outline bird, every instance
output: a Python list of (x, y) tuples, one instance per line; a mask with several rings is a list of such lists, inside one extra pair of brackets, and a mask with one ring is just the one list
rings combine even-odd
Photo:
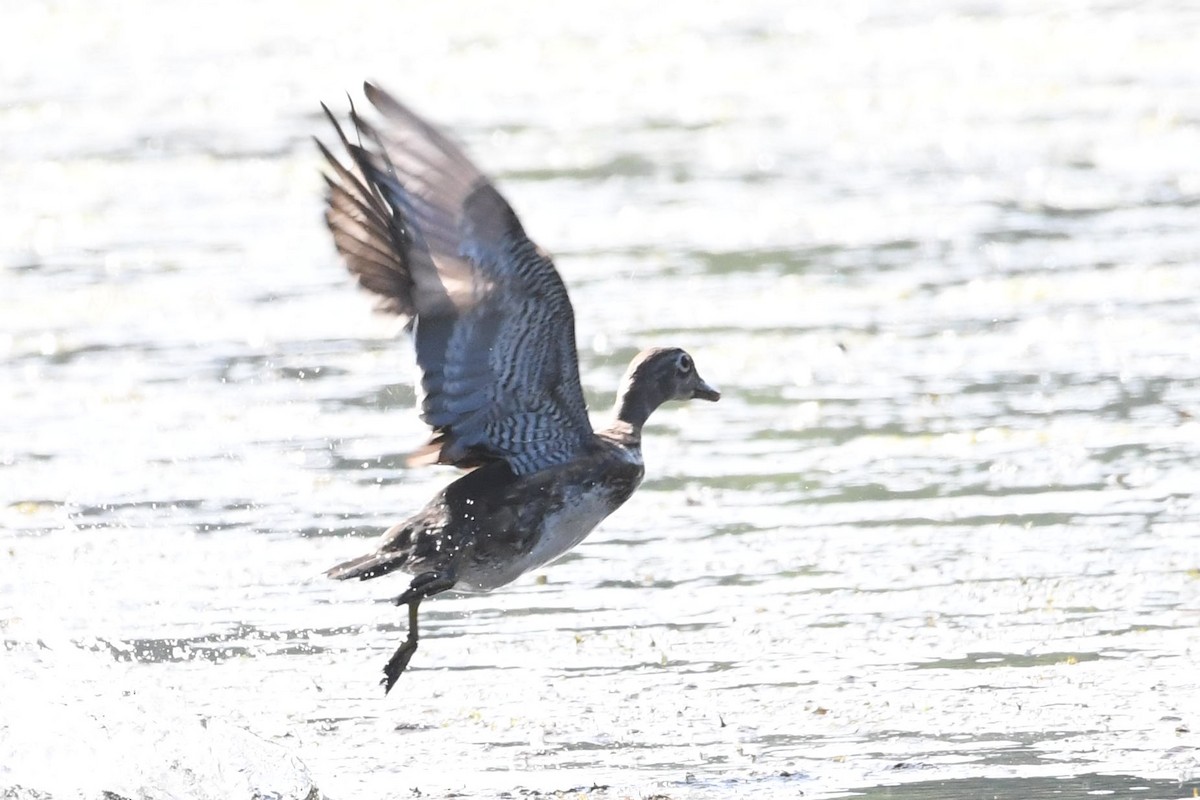
[(420, 603), (443, 592), (490, 592), (565, 554), (632, 496), (645, 474), (641, 448), (643, 424), (660, 405), (671, 400), (719, 400), (720, 392), (701, 378), (691, 355), (679, 347), (651, 347), (635, 355), (619, 386), (610, 424), (596, 431), (592, 427), (580, 380), (573, 309), (564, 283), (549, 255), (530, 240), (515, 212), (493, 184), (448, 136), (377, 85), (366, 81), (363, 90), (377, 122), (360, 115), (350, 100), (353, 141), (326, 103), (321, 105), (339, 140), (346, 164), (315, 136), (327, 167), (325, 220), (344, 265), (363, 288), (377, 297), (379, 310), (402, 318), (411, 332), (420, 373), (420, 417), (432, 429), (429, 440), (409, 456), (408, 465), (449, 464), (466, 470), (409, 518), (385, 530), (374, 551), (332, 567), (325, 575), (336, 580), (371, 579), (399, 571), (412, 577), (409, 586), (393, 602), (408, 609), (408, 634), (384, 667), (384, 695), (390, 692), (418, 649)]

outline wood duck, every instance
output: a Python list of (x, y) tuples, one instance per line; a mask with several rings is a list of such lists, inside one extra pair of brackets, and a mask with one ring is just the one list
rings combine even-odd
[(506, 584), (572, 549), (631, 496), (643, 477), (641, 430), (654, 409), (669, 400), (719, 400), (719, 392), (701, 378), (690, 355), (679, 348), (648, 348), (634, 357), (617, 394), (612, 424), (596, 432), (591, 426), (580, 382), (571, 302), (551, 259), (528, 238), (512, 208), (455, 143), (380, 88), (367, 83), (363, 91), (382, 117), (382, 125), (366, 121), (350, 106), (357, 143), (350, 141), (328, 106), (322, 105), (350, 159), (346, 167), (318, 140), (329, 166), (326, 220), (340, 255), (361, 286), (378, 296), (380, 309), (406, 319), (413, 335), (421, 379), (421, 418), (432, 427), (432, 437), (409, 462), (450, 464), (471, 470), (444, 488), (418, 513), (385, 531), (375, 551), (333, 567), (326, 574), (333, 579), (369, 579), (399, 570), (413, 576), (409, 587), (393, 601), (408, 606), (409, 635), (388, 662), (381, 682), (389, 692), (418, 648), (418, 605), (441, 591), (486, 592)]

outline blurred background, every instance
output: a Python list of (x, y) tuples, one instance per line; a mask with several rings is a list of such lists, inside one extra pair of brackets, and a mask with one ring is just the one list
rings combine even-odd
[[(1200, 505), (1195, 496), (1200, 439), (1200, 74), (1195, 56), (1200, 7), (1190, 2), (996, 0), (688, 3), (140, 2), (9, 2), (0, 32), (0, 792), (4, 798), (375, 798), (544, 794), (605, 798), (1086, 796), (1192, 797), (1200, 779)], [(536, 241), (554, 254), (575, 303), (583, 380), (599, 420), (631, 355), (646, 345), (684, 345), (724, 396), (720, 404), (665, 408), (651, 421), (644, 489), (563, 562), (491, 595), (430, 602), (414, 667), (385, 701), (375, 681), (406, 626), (388, 603), (404, 581), (332, 585), (320, 573), (425, 502), (454, 471), (403, 469), (402, 455), (421, 441), (410, 344), (343, 273), (324, 228), (317, 137), (333, 139), (318, 103), (343, 112), (373, 79), (447, 128), (497, 181)]]

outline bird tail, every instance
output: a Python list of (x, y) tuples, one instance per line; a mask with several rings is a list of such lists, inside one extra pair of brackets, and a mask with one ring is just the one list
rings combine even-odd
[(333, 579), (340, 580), (354, 579), (365, 580), (387, 574), (403, 566), (406, 559), (404, 554), (400, 553), (376, 552), (338, 564), (325, 572), (326, 576)]

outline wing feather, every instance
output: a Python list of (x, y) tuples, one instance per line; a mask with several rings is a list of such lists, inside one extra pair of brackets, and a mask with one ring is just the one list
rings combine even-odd
[(366, 83), (364, 92), (383, 120), (377, 124), (363, 118), (351, 107), (350, 118), (359, 143), (352, 142), (331, 112), (325, 109), (351, 162), (345, 166), (318, 142), (329, 167), (326, 220), (340, 255), (361, 286), (380, 297), (380, 308), (411, 321), (422, 380), (422, 418), (435, 429), (432, 439), (419, 453), (420, 458), (467, 467), (502, 459), (519, 475), (564, 462), (587, 445), (591, 429), (579, 379), (573, 313), (566, 289), (551, 260), (530, 241), (511, 206), (454, 142), (383, 90)]

